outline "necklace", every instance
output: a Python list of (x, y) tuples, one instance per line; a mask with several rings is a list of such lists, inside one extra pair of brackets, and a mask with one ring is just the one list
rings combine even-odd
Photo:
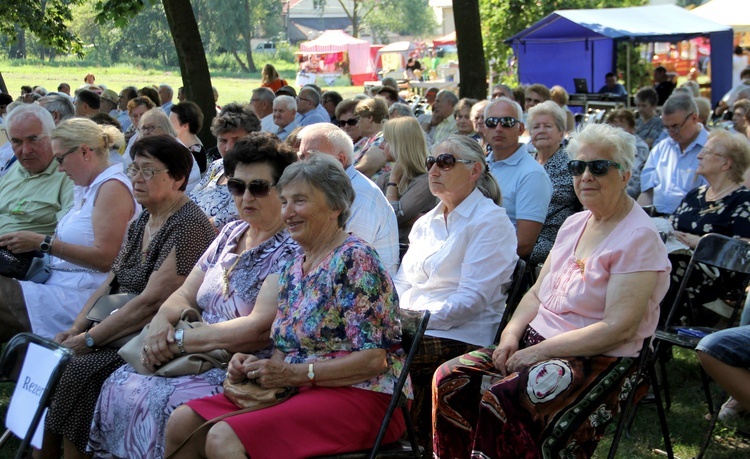
[(237, 265), (245, 252), (241, 252), (243, 253), (239, 254), (233, 264), (227, 269), (223, 271), (222, 276), (222, 292), (224, 297), (227, 298), (229, 297), (230, 288), (229, 279), (230, 275)]
[(709, 193), (713, 191), (713, 186), (710, 186), (705, 195), (707, 201), (715, 201), (719, 199), (729, 192), (734, 186), (735, 188), (738, 184), (732, 181), (728, 186), (724, 188), (720, 191), (712, 194), (714, 195), (709, 197)]

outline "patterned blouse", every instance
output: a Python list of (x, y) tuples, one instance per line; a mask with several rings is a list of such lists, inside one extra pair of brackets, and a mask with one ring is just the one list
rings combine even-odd
[(582, 207), (575, 193), (573, 179), (568, 170), (569, 156), (564, 148), (560, 148), (543, 166), (553, 185), (553, 192), (544, 224), (536, 243), (530, 256), (530, 260), (533, 266), (544, 263), (556, 239), (558, 231), (566, 219), (571, 215), (581, 210)]
[(152, 238), (145, 253), (141, 251), (144, 232), (150, 216), (149, 210), (144, 210), (138, 218), (129, 227), (125, 246), (118, 255), (113, 264), (112, 270), (116, 274), (120, 292), (140, 294), (146, 287), (151, 274), (158, 269), (174, 248), (176, 254), (177, 274), (181, 276), (187, 276), (193, 268), (196, 262), (215, 237), (215, 229), (203, 212), (195, 203), (189, 201), (171, 215)]
[[(356, 167), (357, 165), (371, 147), (380, 147), (384, 140), (383, 132), (379, 130), (379, 132), (370, 137), (363, 143), (357, 142), (359, 149), (355, 146), (352, 164)], [(377, 171), (369, 178), (373, 181), (377, 180), (381, 174), (389, 173), (392, 167), (392, 163), (387, 162), (381, 169)]]
[(286, 230), (281, 231), (255, 248), (249, 249), (239, 255), (234, 252), (242, 236), (250, 225), (241, 220), (228, 223), (196, 265), (206, 274), (197, 295), (197, 304), (203, 312), (203, 319), (209, 323), (215, 323), (249, 315), (252, 311), (260, 288), (268, 275), (280, 272), (282, 267), (298, 255), (298, 245), (290, 237)]
[(704, 185), (692, 190), (687, 194), (671, 217), (672, 224), (675, 230), (697, 235), (703, 235), (707, 233), (716, 233), (731, 237), (750, 238), (750, 190), (743, 186), (726, 196), (716, 201), (708, 202), (705, 197), (708, 187)]
[[(350, 235), (343, 244), (335, 249), (315, 269), (304, 275), (302, 270), (303, 256), (285, 266), (280, 276), (279, 310), (272, 327), (272, 338), (277, 349), (286, 353), (285, 360), (290, 363), (312, 362), (342, 357), (356, 351), (371, 349), (385, 349), (388, 368), (384, 373), (353, 387), (385, 393), (392, 393), (393, 387), (403, 368), (404, 352), (400, 345), (401, 335), (397, 294), (390, 276), (372, 248), (355, 236)], [(406, 396), (411, 397), (411, 383), (405, 387)]]
[(636, 126), (635, 131), (636, 135), (648, 143), (649, 138), (653, 142), (659, 137), (663, 129), (663, 124), (660, 116), (655, 116), (647, 121), (643, 121), (641, 117), (636, 118)]
[(215, 226), (220, 230), (227, 223), (239, 219), (239, 215), (234, 202), (233, 196), (229, 192), (226, 185), (220, 185), (218, 182), (224, 173), (223, 158), (212, 162), (208, 171), (204, 176), (196, 187), (190, 192), (189, 196), (203, 211), (209, 218), (213, 217)]

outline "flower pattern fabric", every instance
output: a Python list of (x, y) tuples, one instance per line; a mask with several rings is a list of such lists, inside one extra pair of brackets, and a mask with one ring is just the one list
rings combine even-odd
[[(314, 362), (342, 357), (356, 351), (371, 349), (385, 349), (388, 368), (383, 374), (352, 387), (390, 394), (403, 368), (404, 353), (400, 346), (401, 334), (398, 313), (398, 298), (392, 281), (373, 249), (355, 236), (349, 236), (345, 242), (329, 254), (318, 266), (308, 273), (303, 273), (302, 266), (304, 260), (300, 257), (285, 267), (280, 276), (279, 311), (272, 327), (272, 337), (275, 347), (286, 354), (285, 360), (290, 363)], [(411, 384), (407, 383), (405, 393), (411, 398)]]
[(218, 182), (224, 174), (223, 158), (212, 162), (208, 171), (204, 176), (196, 187), (190, 192), (189, 196), (203, 211), (208, 217), (213, 219), (215, 226), (220, 230), (228, 223), (239, 219), (239, 215), (235, 206), (233, 197), (227, 188), (226, 184), (219, 184)]

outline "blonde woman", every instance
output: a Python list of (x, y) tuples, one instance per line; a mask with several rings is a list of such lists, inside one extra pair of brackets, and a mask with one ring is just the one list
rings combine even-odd
[(425, 135), (415, 117), (400, 117), (386, 123), (383, 132), (385, 141), (382, 148), (389, 160), (394, 161), (390, 172), (385, 173), (377, 180), (378, 184), (393, 207), (397, 217), (399, 232), (399, 242), (404, 248), (408, 243), (408, 238), (412, 225), (419, 217), (433, 208), (437, 203), (435, 196), (430, 192), (425, 162), (429, 155)]

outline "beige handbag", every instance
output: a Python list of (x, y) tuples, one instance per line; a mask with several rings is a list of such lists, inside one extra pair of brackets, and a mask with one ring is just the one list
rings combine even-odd
[[(149, 333), (150, 324), (147, 324), (139, 335), (120, 348), (118, 354), (140, 374), (170, 377), (199, 374), (214, 368), (226, 368), (231, 356), (229, 352), (223, 349), (217, 349), (207, 352), (181, 354), (161, 366), (154, 372), (145, 367), (141, 360), (144, 342)], [(187, 321), (187, 316), (193, 314), (197, 317), (199, 312), (191, 307), (183, 311), (180, 319), (175, 326), (175, 330), (181, 329), (185, 330), (199, 327), (206, 324), (199, 317), (194, 321)]]

